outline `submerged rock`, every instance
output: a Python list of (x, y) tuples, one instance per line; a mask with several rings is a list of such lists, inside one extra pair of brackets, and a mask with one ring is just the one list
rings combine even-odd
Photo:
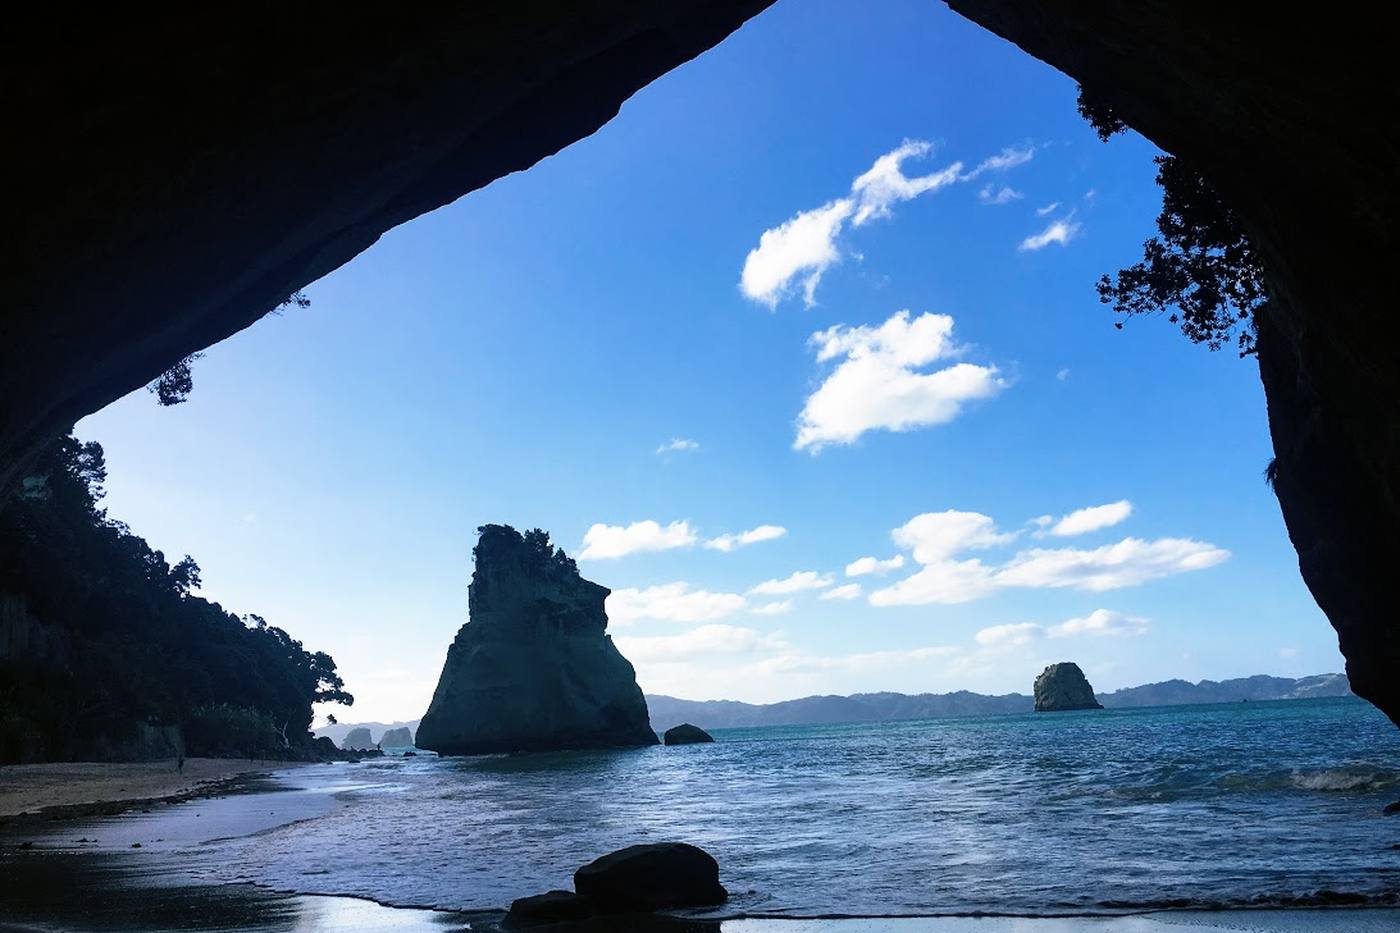
[(549, 544), (548, 535), (538, 529), (523, 536), (509, 526), (485, 525), (474, 552), (475, 567), (469, 591), (469, 620), (459, 631), (450, 649), (429, 709), (420, 722), (416, 745), (446, 755), (652, 745), (658, 743), (632, 666), (619, 652), (606, 632), (605, 600), (610, 590), (580, 577), (573, 560)]
[(703, 729), (689, 723), (684, 723), (666, 730), (664, 734), (663, 739), (665, 745), (677, 745), (707, 743), (715, 742), (713, 737)]
[(1073, 662), (1059, 662), (1046, 667), (1034, 682), (1034, 692), (1035, 708), (1036, 712), (1099, 709), (1103, 708), (1096, 698), (1093, 690), (1079, 666)]
[(589, 898), (604, 911), (648, 911), (666, 908), (711, 906), (727, 901), (727, 891), (719, 882), (718, 863), (707, 853), (694, 845), (673, 842), (636, 845), (606, 855), (578, 869), (573, 876), (577, 893)]

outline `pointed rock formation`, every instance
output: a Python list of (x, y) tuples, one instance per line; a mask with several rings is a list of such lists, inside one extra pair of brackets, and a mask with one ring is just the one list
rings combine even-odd
[(1103, 708), (1096, 698), (1093, 690), (1079, 666), (1073, 662), (1059, 662), (1046, 667), (1034, 682), (1035, 712), (1098, 709)]
[(632, 665), (618, 652), (606, 630), (604, 602), (610, 590), (580, 577), (574, 561), (550, 545), (548, 534), (537, 529), (523, 536), (508, 525), (481, 526), (469, 596), (469, 617), (451, 646), (434, 696), (416, 734), (416, 746), (449, 755), (651, 745), (658, 743)]

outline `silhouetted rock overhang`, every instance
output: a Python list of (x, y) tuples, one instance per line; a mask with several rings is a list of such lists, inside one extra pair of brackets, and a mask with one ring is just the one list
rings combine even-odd
[(0, 85), (5, 91), (8, 247), (2, 253), (5, 310), (0, 317), (0, 494), (12, 487), (27, 458), (79, 419), (154, 378), (175, 362), (251, 324), (292, 292), (344, 264), (394, 227), (547, 156), (600, 128), (642, 86), (719, 42), (772, 0), (508, 0), (396, 5), (308, 3), (157, 7), (35, 8), (13, 22), (0, 44)]
[[(1276, 493), (1307, 584), (1338, 633), (1352, 688), (1400, 723), (1400, 458), (1400, 322), (1392, 310), (1400, 168), (1400, 84), (1394, 76), (1394, 39), (1367, 8), (1355, 3), (1323, 8), (1147, 0), (950, 0), (948, 6), (1079, 81), (1094, 97), (1166, 151), (1190, 161), (1238, 211), (1264, 259), (1273, 302), (1259, 322), (1258, 356), (1277, 461)], [(1124, 404), (1131, 404), (1132, 386), (1123, 386)]]

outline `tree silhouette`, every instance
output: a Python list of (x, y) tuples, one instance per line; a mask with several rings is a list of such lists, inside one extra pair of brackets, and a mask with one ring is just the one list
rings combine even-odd
[[(1189, 339), (1214, 351), (1234, 342), (1242, 358), (1255, 352), (1255, 315), (1268, 299), (1261, 262), (1237, 216), (1205, 178), (1177, 156), (1157, 156), (1157, 181), (1163, 192), (1163, 207), (1157, 219), (1158, 235), (1144, 242), (1143, 260), (1113, 275), (1103, 275), (1096, 286), (1100, 300), (1125, 317), (1165, 312)], [(1104, 142), (1127, 127), (1111, 108), (1080, 90), (1078, 109)]]

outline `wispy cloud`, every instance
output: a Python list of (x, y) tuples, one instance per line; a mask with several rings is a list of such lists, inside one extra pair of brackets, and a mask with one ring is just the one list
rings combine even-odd
[(625, 526), (595, 524), (585, 533), (580, 559), (613, 559), (640, 552), (660, 551), (690, 546), (697, 542), (697, 535), (687, 521), (674, 521), (663, 527), (655, 520), (645, 520)]
[(1047, 634), (1054, 639), (1081, 635), (1100, 637), (1118, 637), (1144, 635), (1150, 627), (1148, 619), (1128, 615), (1105, 609), (1096, 609), (1087, 616), (1069, 619), (1059, 624), (1047, 628)]
[(837, 325), (812, 336), (809, 341), (817, 350), (817, 362), (841, 361), (807, 399), (800, 414), (794, 448), (816, 452), (828, 444), (850, 444), (870, 430), (904, 431), (945, 423), (957, 417), (968, 402), (991, 397), (1007, 386), (996, 367), (961, 363), (926, 372), (926, 366), (956, 354), (959, 349), (952, 342), (953, 319), (946, 315), (924, 313), (913, 319), (907, 310), (898, 312), (878, 327)]
[(1037, 208), (1035, 212), (1038, 216), (1046, 216), (1058, 209), (1061, 202), (1056, 201), (1047, 205)]
[(1031, 160), (1035, 148), (1007, 148), (964, 174), (962, 162), (954, 162), (941, 169), (924, 175), (907, 175), (904, 168), (906, 162), (927, 157), (934, 147), (927, 141), (907, 140), (898, 147), (876, 159), (871, 168), (853, 180), (848, 193), (810, 210), (800, 211), (782, 223), (761, 233), (758, 245), (747, 254), (739, 283), (743, 295), (770, 308), (799, 291), (806, 305), (814, 305), (816, 290), (825, 272), (843, 257), (838, 239), (847, 226), (862, 227), (874, 220), (891, 217), (893, 206), (958, 183), (969, 181), (986, 172), (1003, 171)]
[(651, 620), (673, 622), (700, 622), (717, 620), (747, 609), (748, 599), (739, 594), (693, 589), (686, 582), (679, 581), (645, 588), (627, 588), (613, 590), (604, 605), (610, 624), (627, 625), (640, 620)]
[(853, 600), (859, 598), (862, 594), (862, 587), (858, 584), (853, 583), (832, 587), (821, 594), (818, 599), (825, 600)]
[(763, 604), (756, 607), (751, 610), (752, 614), (767, 616), (774, 616), (786, 614), (792, 611), (794, 604), (791, 600), (784, 600)]
[(1011, 647), (1025, 645), (1041, 636), (1041, 627), (1034, 623), (1014, 623), (993, 626), (981, 629), (974, 636), (978, 645), (991, 648)]
[(903, 554), (898, 554), (891, 558), (881, 560), (872, 556), (862, 557), (848, 564), (845, 569), (845, 574), (850, 577), (855, 577), (873, 574), (881, 575), (903, 567), (905, 563), (905, 558)]
[(833, 576), (812, 571), (797, 571), (786, 578), (766, 580), (751, 589), (751, 594), (774, 596), (786, 595), (813, 589), (824, 589), (834, 582)]
[(780, 634), (769, 634), (750, 628), (721, 624), (708, 624), (677, 635), (655, 636), (619, 636), (615, 640), (620, 651), (635, 663), (678, 661), (698, 657), (720, 655), (731, 655), (786, 649), (787, 643)]
[(787, 529), (781, 526), (767, 524), (758, 526), (750, 530), (735, 534), (725, 534), (707, 540), (704, 545), (706, 548), (723, 552), (729, 552), (735, 548), (780, 538), (787, 534)]
[(1107, 504), (1083, 508), (1070, 512), (1057, 520), (1052, 516), (1042, 516), (1034, 520), (1043, 530), (1038, 534), (1060, 537), (1076, 536), (1114, 526), (1128, 519), (1134, 508), (1129, 500), (1124, 499)]
[(1053, 221), (1039, 233), (1028, 236), (1018, 246), (1019, 251), (1038, 251), (1051, 244), (1066, 245), (1079, 235), (1081, 229), (1081, 225), (1067, 217)]
[(698, 450), (700, 446), (698, 442), (685, 438), (676, 437), (665, 443), (657, 447), (656, 452), (658, 455), (678, 452), (688, 452)]
[(979, 190), (978, 197), (980, 202), (987, 205), (998, 206), (1004, 205), (1023, 198), (1023, 194), (1006, 185), (999, 186), (988, 184)]

